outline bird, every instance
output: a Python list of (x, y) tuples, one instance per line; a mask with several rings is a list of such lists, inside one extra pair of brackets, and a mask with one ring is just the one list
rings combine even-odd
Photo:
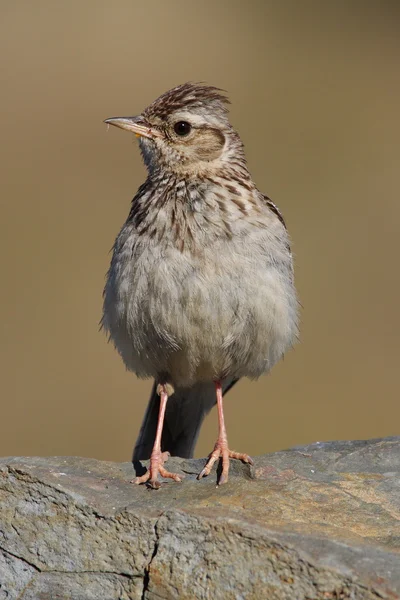
[(197, 479), (208, 476), (217, 460), (221, 465), (217, 486), (228, 482), (230, 458), (253, 464), (249, 455), (230, 450), (224, 418), (223, 396), (241, 377), (256, 379), (270, 370), (294, 344), (298, 336), (298, 303), (294, 280), (291, 245), (284, 218), (276, 205), (257, 188), (249, 172), (241, 139), (229, 120), (229, 100), (225, 91), (205, 84), (188, 82), (174, 87), (153, 101), (139, 116), (107, 118), (104, 122), (133, 133), (139, 138), (139, 146), (148, 174), (133, 199), (128, 217), (114, 243), (111, 262), (105, 283), (102, 325), (128, 369), (141, 378), (153, 378), (153, 389), (132, 458), (137, 461), (151, 458), (148, 470), (133, 481), (156, 489), (161, 486), (159, 476), (181, 482), (182, 476), (165, 468), (169, 455), (191, 458), (204, 416), (217, 404), (219, 430), (218, 439)]

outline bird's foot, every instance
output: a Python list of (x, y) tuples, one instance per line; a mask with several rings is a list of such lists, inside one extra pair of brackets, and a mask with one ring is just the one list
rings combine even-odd
[(228, 480), (230, 458), (241, 460), (243, 462), (252, 465), (254, 464), (250, 456), (244, 453), (240, 453), (229, 450), (226, 440), (218, 439), (214, 447), (213, 451), (208, 457), (206, 465), (196, 478), (200, 479), (209, 475), (214, 464), (218, 459), (222, 459), (222, 470), (217, 485), (225, 484)]
[(145, 474), (131, 481), (131, 483), (139, 484), (146, 483), (150, 488), (157, 489), (162, 486), (158, 480), (158, 475), (165, 478), (170, 478), (177, 482), (181, 482), (183, 476), (168, 471), (164, 468), (164, 464), (168, 459), (170, 455), (169, 452), (153, 452), (150, 459), (150, 466)]

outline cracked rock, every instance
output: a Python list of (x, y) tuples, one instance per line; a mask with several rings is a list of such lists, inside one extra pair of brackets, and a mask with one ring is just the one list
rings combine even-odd
[(195, 477), (205, 460), (170, 459), (169, 468), (187, 475), (182, 484), (166, 481), (159, 491), (129, 484), (134, 471), (130, 463), (118, 464), (81, 458), (5, 458), (0, 460), (0, 600), (137, 600), (141, 599), (324, 600), (367, 600), (400, 598), (400, 437), (379, 440), (320, 443), (255, 458), (255, 468), (232, 462), (229, 484), (217, 488), (215, 471), (205, 480), (197, 481)]

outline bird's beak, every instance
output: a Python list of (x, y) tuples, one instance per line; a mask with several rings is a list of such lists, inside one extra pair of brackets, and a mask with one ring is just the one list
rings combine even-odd
[(105, 120), (104, 123), (108, 124), (133, 132), (136, 136), (140, 137), (144, 137), (152, 139), (160, 135), (158, 131), (151, 127), (151, 125), (141, 116), (134, 117), (116, 117), (110, 118)]

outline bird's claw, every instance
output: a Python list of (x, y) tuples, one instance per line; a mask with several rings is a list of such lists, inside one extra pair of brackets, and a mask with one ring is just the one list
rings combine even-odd
[(209, 456), (205, 466), (196, 478), (199, 479), (209, 475), (214, 464), (218, 459), (222, 459), (222, 471), (217, 483), (218, 486), (227, 483), (229, 470), (230, 458), (236, 459), (248, 464), (253, 465), (253, 461), (249, 455), (229, 450), (226, 442), (222, 440), (218, 440), (215, 445), (213, 451)]
[(170, 455), (169, 452), (160, 453), (156, 452), (151, 455), (149, 468), (145, 474), (132, 480), (131, 483), (139, 484), (146, 483), (149, 488), (158, 489), (162, 486), (158, 479), (158, 474), (162, 477), (172, 479), (176, 482), (181, 482), (184, 476), (179, 475), (168, 471), (164, 468), (164, 464), (168, 459)]

